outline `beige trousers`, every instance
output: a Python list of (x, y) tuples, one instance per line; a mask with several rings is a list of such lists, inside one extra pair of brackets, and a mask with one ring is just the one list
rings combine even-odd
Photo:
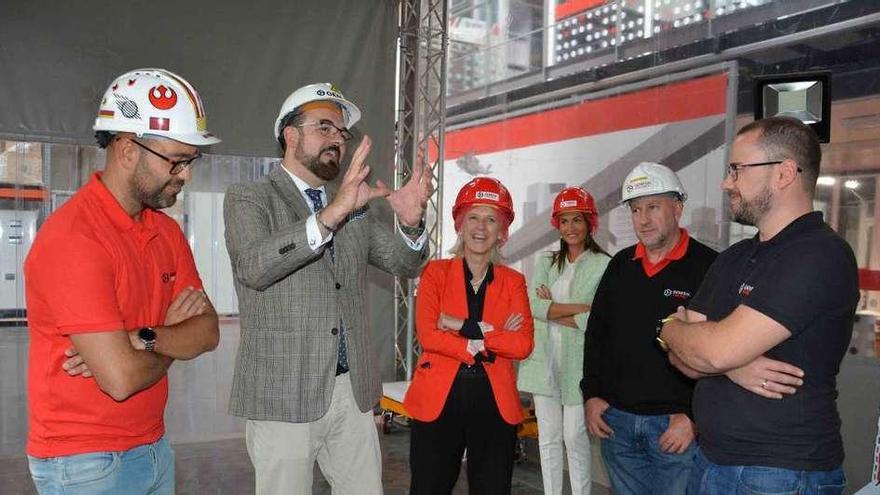
[(255, 469), (256, 495), (312, 495), (314, 465), (316, 460), (334, 495), (363, 494), (382, 494), (381, 469), (381, 455), (376, 424), (371, 411), (360, 412), (352, 392), (349, 373), (337, 376), (330, 407), (325, 416), (311, 423), (296, 423), (250, 420), (246, 422), (246, 443), (248, 452)]

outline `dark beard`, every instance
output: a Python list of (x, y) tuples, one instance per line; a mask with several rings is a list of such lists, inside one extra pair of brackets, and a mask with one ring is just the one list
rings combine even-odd
[[(337, 177), (340, 170), (339, 157), (341, 157), (341, 151), (338, 145), (330, 145), (321, 149), (316, 155), (308, 156), (303, 152), (300, 141), (295, 152), (295, 158), (317, 177), (325, 181), (331, 181)], [(325, 161), (321, 159), (323, 153), (332, 150), (336, 152), (336, 158), (331, 158)]]
[(768, 186), (762, 190), (753, 200), (747, 202), (740, 196), (739, 210), (733, 212), (734, 221), (744, 225), (752, 226), (756, 226), (759, 221), (769, 210), (771, 206), (772, 194)]
[(170, 193), (165, 190), (170, 186), (180, 190), (184, 185), (184, 181), (174, 176), (160, 187), (154, 190), (148, 190), (145, 184), (149, 181), (149, 177), (145, 163), (138, 163), (133, 181), (133, 185), (136, 197), (142, 205), (155, 210), (163, 209), (172, 206), (176, 203), (177, 193)]

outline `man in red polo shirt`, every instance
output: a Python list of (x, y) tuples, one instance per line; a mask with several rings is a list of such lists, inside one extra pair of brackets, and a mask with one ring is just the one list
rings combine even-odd
[(32, 477), (40, 494), (93, 494), (100, 493), (169, 494), (174, 492), (174, 456), (165, 436), (163, 416), (168, 394), (166, 371), (174, 359), (190, 359), (215, 348), (219, 338), (217, 314), (205, 295), (187, 241), (176, 222), (158, 210), (173, 205), (185, 182), (191, 178), (190, 166), (201, 155), (197, 147), (220, 142), (207, 131), (203, 106), (194, 88), (176, 74), (160, 69), (139, 69), (119, 76), (105, 92), (94, 127), (99, 146), (106, 149), (106, 165), (74, 197), (50, 216), (39, 231), (25, 264), (26, 290), (30, 335), (28, 386), (30, 420), (27, 449)]

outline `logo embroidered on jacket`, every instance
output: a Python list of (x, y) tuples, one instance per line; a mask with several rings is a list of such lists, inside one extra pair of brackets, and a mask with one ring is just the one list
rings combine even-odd
[(176, 279), (176, 272), (166, 272), (161, 275), (161, 279), (163, 283), (170, 283), (175, 281)]
[(742, 283), (738, 291), (739, 295), (743, 297), (748, 297), (750, 294), (753, 289), (754, 291), (754, 287), (745, 283)]
[(691, 293), (686, 291), (671, 289), (666, 288), (663, 293), (665, 297), (672, 297), (678, 299), (687, 299), (691, 297)]

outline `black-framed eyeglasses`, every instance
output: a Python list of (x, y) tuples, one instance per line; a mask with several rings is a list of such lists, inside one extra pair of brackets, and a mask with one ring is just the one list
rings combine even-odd
[(320, 120), (322, 121), (308, 122), (304, 122), (297, 125), (295, 127), (315, 126), (322, 137), (329, 138), (334, 138), (340, 135), (344, 141), (348, 141), (353, 138), (353, 134), (348, 129), (339, 127), (327, 120)]
[[(727, 176), (731, 178), (735, 182), (738, 178), (738, 173), (740, 170), (752, 167), (756, 167), (774, 165), (783, 163), (784, 160), (774, 160), (776, 161), (771, 161), (752, 163), (729, 163), (727, 169)], [(801, 168), (797, 166), (797, 172), (804, 172)]]
[(194, 156), (186, 159), (174, 160), (150, 148), (144, 144), (134, 139), (129, 139), (135, 144), (141, 148), (171, 164), (171, 168), (168, 173), (171, 175), (177, 175), (182, 172), (187, 168), (191, 167), (195, 161), (202, 157), (201, 151)]

